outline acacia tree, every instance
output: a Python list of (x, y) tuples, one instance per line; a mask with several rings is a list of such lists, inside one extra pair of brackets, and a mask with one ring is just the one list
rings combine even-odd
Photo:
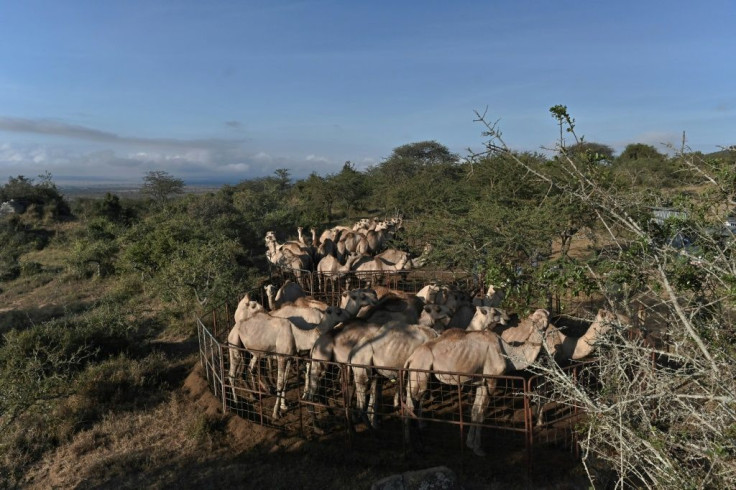
[(338, 173), (327, 177), (328, 184), (334, 191), (338, 202), (342, 204), (349, 218), (353, 210), (361, 206), (363, 200), (366, 196), (367, 190), (364, 177), (349, 160), (343, 166), (342, 170)]
[[(586, 279), (596, 284), (601, 303), (619, 312), (632, 311), (632, 299), (638, 302), (644, 329), (659, 330), (663, 337), (645, 336), (646, 331), (614, 328), (599, 346), (599, 357), (592, 371), (598, 381), (598, 390), (582, 386), (569, 377), (554, 363), (536, 364), (555, 389), (554, 400), (584, 409), (588, 417), (578, 428), (584, 463), (592, 483), (597, 486), (664, 488), (736, 488), (736, 380), (733, 309), (736, 304), (736, 246), (732, 237), (721, 232), (726, 210), (722, 204), (733, 188), (728, 178), (724, 181), (705, 160), (687, 153), (677, 156), (678, 170), (699, 176), (702, 184), (712, 190), (680, 199), (684, 215), (655, 225), (646, 201), (626, 187), (611, 186), (584, 155), (563, 152), (558, 161), (564, 174), (526, 163), (511, 152), (496, 127), (480, 114), (478, 120), (486, 127), (487, 152), (507, 155), (521, 168), (592, 210), (597, 218), (598, 229), (608, 242), (586, 266)], [(574, 132), (574, 121), (563, 106), (556, 106), (553, 114), (567, 132)], [(672, 238), (676, 232), (689, 237), (694, 247), (679, 247)], [(629, 294), (616, 294), (608, 285), (613, 281)], [(550, 400), (540, 397), (539, 404)]]
[(150, 171), (144, 176), (141, 191), (143, 194), (149, 196), (158, 206), (163, 207), (167, 202), (170, 196), (176, 194), (183, 194), (184, 184), (182, 179), (173, 176), (167, 172), (158, 170), (160, 171)]

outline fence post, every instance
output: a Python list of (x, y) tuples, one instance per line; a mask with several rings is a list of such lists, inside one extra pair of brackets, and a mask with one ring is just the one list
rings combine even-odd
[(530, 400), (531, 392), (532, 378), (528, 379), (523, 379), (524, 405), (524, 416), (525, 438), (527, 470), (529, 475), (531, 475), (533, 470), (533, 447), (534, 441), (533, 430), (533, 418)]
[[(462, 393), (462, 389), (460, 381), (460, 376), (458, 376), (457, 383), (458, 404), (459, 418), (460, 443), (461, 453), (461, 458), (464, 458), (464, 446), (465, 448), (464, 439), (464, 429), (463, 408)], [(482, 378), (484, 383), (486, 381)], [(472, 416), (471, 418), (471, 424), (472, 422)]]
[[(223, 345), (217, 342), (219, 352), (220, 364), (219, 362), (220, 370), (221, 390), (221, 394), (223, 410), (223, 414), (227, 412), (227, 402), (226, 387), (224, 369), (224, 349)], [(233, 362), (230, 358), (228, 362)], [(228, 357), (229, 355), (229, 348), (228, 350)]]
[(351, 399), (349, 389), (349, 364), (343, 364), (340, 366), (341, 374), (341, 381), (345, 411), (347, 434), (348, 445), (351, 449), (353, 445), (354, 426), (353, 426), (350, 408)]

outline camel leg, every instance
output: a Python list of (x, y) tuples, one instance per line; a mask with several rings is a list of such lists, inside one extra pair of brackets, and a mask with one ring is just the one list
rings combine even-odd
[(374, 375), (373, 379), (370, 380), (370, 394), (367, 409), (368, 420), (372, 428), (378, 428), (376, 413), (377, 394), (378, 388), (378, 382), (377, 375)]
[[(474, 401), (471, 413), (471, 421), (475, 424), (479, 424), (483, 422), (485, 409), (487, 407), (489, 400), (489, 391), (487, 386), (484, 384), (477, 387)], [(473, 425), (468, 432), (468, 436), (466, 441), (466, 445), (473, 450), (476, 455), (481, 456), (485, 456), (485, 452), (481, 449), (481, 427)]]
[(260, 357), (254, 354), (252, 354), (248, 369), (249, 373), (249, 378), (252, 390), (258, 390), (256, 382), (258, 364), (260, 360)]
[(372, 381), (371, 392), (371, 399), (369, 405), (369, 416), (371, 424), (374, 429), (379, 429), (379, 423), (378, 412), (380, 409), (380, 405), (382, 397), (382, 390), (383, 380), (377, 373)]
[(308, 394), (309, 390), (309, 379), (311, 367), (311, 362), (307, 361), (305, 363), (304, 383), (304, 387), (302, 397), (303, 399), (307, 399)]
[(281, 381), (281, 410), (286, 411), (288, 408), (285, 398), (284, 393), (291, 366), (291, 359), (289, 358), (286, 362), (285, 368), (283, 374)]
[[(317, 402), (319, 387), (319, 382), (325, 370), (325, 366), (323, 363), (316, 361), (312, 361), (309, 365), (308, 373), (306, 377), (306, 387), (305, 399), (310, 402)], [(315, 407), (311, 403), (307, 405), (307, 410), (312, 421), (313, 428), (321, 430), (318, 426)]]
[(277, 361), (278, 368), (276, 392), (276, 399), (274, 404), (273, 419), (278, 419), (280, 416), (280, 409), (286, 411), (284, 396), (285, 379), (287, 375), (288, 363), (283, 357), (279, 357)]
[(369, 382), (366, 368), (358, 368), (353, 368), (353, 373), (355, 385), (356, 405), (358, 417), (362, 418), (366, 417), (366, 388)]
[(244, 366), (243, 357), (238, 349), (229, 349), (230, 360), (230, 364), (228, 378), (232, 390), (234, 403), (237, 405), (239, 401), (235, 386), (235, 381), (241, 377), (243, 372)]
[[(422, 398), (426, 390), (426, 385), (427, 381), (426, 376), (422, 377), (425, 373), (408, 372), (406, 388), (406, 407), (407, 411), (411, 416), (419, 418), (422, 412)], [(417, 428), (413, 430), (414, 425), (411, 417), (405, 425), (405, 440), (408, 446), (420, 453), (423, 451), (423, 444), (421, 440), (421, 429), (425, 426), (421, 421), (417, 421)]]

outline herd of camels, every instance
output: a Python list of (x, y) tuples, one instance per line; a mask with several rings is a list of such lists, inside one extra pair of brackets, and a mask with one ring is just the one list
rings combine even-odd
[[(268, 305), (263, 305), (246, 294), (238, 305), (228, 339), (230, 360), (228, 376), (231, 387), (242, 379), (245, 368), (245, 352), (250, 353), (250, 382), (263, 352), (278, 354), (273, 418), (279, 418), (288, 408), (284, 394), (291, 356), (306, 355), (307, 363), (303, 398), (312, 401), (318, 400), (320, 383), (330, 362), (349, 368), (355, 388), (356, 406), (371, 426), (377, 427), (376, 407), (381, 378), (396, 378), (398, 373), (404, 373), (406, 390), (405, 409), (418, 417), (432, 376), (445, 385), (475, 384), (475, 393), (466, 445), (482, 456), (480, 425), (496, 384), (493, 377), (529, 367), (544, 349), (558, 363), (586, 358), (594, 351), (597, 340), (613, 326), (631, 323), (625, 317), (601, 308), (583, 336), (575, 337), (564, 334), (546, 309), (537, 309), (520, 319), (501, 310), (504, 294), (492, 287), (474, 296), (450, 285), (430, 283), (414, 294), (377, 285), (347, 290), (342, 293), (339, 306), (333, 306), (309, 296), (297, 282), (288, 280), (277, 290), (272, 284), (265, 287)], [(324, 232), (318, 246), (338, 263), (337, 253), (346, 256), (348, 265), (358, 253), (340, 245), (340, 235), (352, 233), (342, 230), (334, 235)], [(291, 259), (301, 255), (278, 243), (270, 232), (266, 237), (269, 261)], [(355, 225), (366, 227), (365, 246), (374, 247), (374, 239), (385, 240), (388, 222), (379, 222), (371, 229), (369, 220)], [(406, 255), (393, 265), (406, 265), (411, 259)], [(401, 401), (397, 390), (394, 406), (398, 407)], [(234, 401), (238, 402), (238, 394), (233, 390)]]
[(279, 243), (272, 231), (266, 232), (265, 241), (267, 249), (266, 256), (270, 263), (293, 273), (297, 281), (301, 283), (304, 271), (318, 271), (319, 289), (324, 290), (328, 280), (334, 288), (336, 282), (346, 275), (350, 274), (368, 277), (369, 282), (377, 283), (385, 272), (406, 271), (421, 267), (426, 263), (431, 246), (427, 245), (420, 257), (413, 257), (407, 252), (393, 248), (383, 249), (402, 227), (402, 218), (394, 218), (382, 220), (365, 218), (355, 223), (353, 227), (337, 226), (326, 230), (318, 237), (315, 227), (311, 229), (311, 239), (305, 237), (302, 226), (298, 228), (298, 239)]

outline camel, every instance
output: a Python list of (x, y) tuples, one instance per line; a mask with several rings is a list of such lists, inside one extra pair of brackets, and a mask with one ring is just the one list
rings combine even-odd
[[(408, 371), (406, 406), (409, 412), (413, 414), (416, 405), (416, 416), (421, 418), (421, 400), (428, 387), (430, 370), (441, 383), (452, 385), (459, 385), (473, 380), (473, 375), (498, 376), (512, 370), (525, 369), (535, 361), (542, 347), (545, 331), (549, 324), (549, 311), (539, 309), (521, 322), (528, 335), (523, 341), (512, 345), (506, 342), (496, 333), (487, 329), (476, 331), (465, 331), (458, 329), (449, 329), (436, 339), (427, 342), (416, 348), (407, 360), (404, 366)], [(481, 431), (477, 424), (482, 423), (490, 394), (495, 387), (495, 378), (485, 378), (477, 387), (471, 414), (472, 425), (468, 433), (466, 444), (478, 455), (484, 455), (481, 445)], [(467, 375), (443, 374), (448, 372), (467, 373)], [(408, 430), (405, 437), (411, 438)]]
[(448, 307), (444, 305), (436, 305), (430, 304), (424, 306), (420, 315), (418, 322), (421, 325), (428, 326), (440, 332), (444, 331), (449, 323), (452, 313)]
[(388, 232), (389, 224), (382, 220), (374, 225), (373, 229), (369, 228), (365, 234), (366, 243), (368, 248), (367, 252), (371, 254), (376, 254), (383, 248)]
[[(285, 303), (278, 308), (271, 311), (270, 314), (274, 317), (285, 318), (302, 330), (310, 330), (323, 323), (327, 314), (328, 305), (322, 302), (303, 297), (299, 297), (292, 303)], [(368, 294), (360, 291), (354, 292), (344, 292), (340, 308), (346, 312), (348, 318), (354, 318), (363, 307), (367, 307), (374, 306), (377, 302), (374, 295)], [(258, 354), (253, 357), (259, 358)]]
[[(308, 351), (320, 335), (330, 329), (335, 325), (350, 318), (348, 311), (338, 307), (328, 307), (319, 324), (307, 329), (303, 329), (288, 319), (274, 316), (265, 312), (259, 312), (244, 321), (236, 323), (228, 336), (230, 363), (228, 377), (231, 384), (242, 375), (244, 365), (240, 348), (251, 351), (252, 356), (248, 372), (253, 374), (263, 353), (279, 354), (277, 361), (276, 401), (274, 406), (273, 419), (279, 418), (281, 412), (287, 409), (284, 393), (287, 374), (289, 370), (290, 360), (287, 356), (293, 356), (302, 351)], [(238, 402), (237, 392), (233, 391), (234, 401)]]
[(304, 247), (309, 248), (311, 245), (306, 238), (303, 233), (303, 227), (299, 226), (298, 228), (297, 226), (298, 242)]
[(416, 294), (416, 296), (422, 299), (425, 304), (437, 304), (436, 301), (437, 295), (440, 291), (440, 286), (435, 282), (431, 282), (420, 289)]
[[(385, 324), (372, 338), (365, 338), (352, 349), (348, 356), (348, 361), (351, 365), (356, 388), (357, 408), (363, 416), (367, 415), (370, 425), (377, 429), (378, 423), (375, 407), (380, 397), (380, 388), (382, 380), (371, 376), (372, 372), (383, 377), (395, 380), (404, 364), (412, 352), (420, 345), (430, 340), (438, 337), (438, 333), (430, 327), (416, 324), (408, 324), (401, 322), (392, 322)], [(370, 398), (366, 406), (366, 395), (369, 381), (371, 385)], [(398, 407), (399, 397), (398, 389), (394, 398), (394, 408)]]
[(266, 310), (260, 303), (250, 299), (250, 295), (246, 293), (239, 303), (234, 314), (234, 319), (236, 324), (241, 321), (244, 321), (256, 313), (261, 312)]
[(365, 255), (357, 259), (353, 264), (352, 269), (359, 278), (368, 279), (365, 281), (374, 287), (381, 277), (382, 278), (384, 273), (404, 270), (409, 260), (408, 256), (404, 256), (400, 261), (394, 264), (385, 261), (377, 257), (376, 258)]
[(294, 253), (291, 249), (281, 249), (277, 247), (275, 240), (267, 240), (268, 251), (266, 255), (269, 261), (275, 265), (292, 272), (299, 283), (303, 280), (303, 272), (311, 270), (312, 264), (311, 256), (306, 252), (302, 252), (298, 254)]
[(446, 305), (453, 314), (464, 301), (465, 294), (453, 287), (446, 285), (441, 285), (435, 282), (431, 282), (430, 284), (424, 286), (416, 295), (424, 300), (425, 304), (429, 304)]
[[(309, 329), (321, 323), (324, 319), (326, 312), (318, 308), (311, 306), (301, 305), (293, 303), (288, 303), (271, 312), (272, 316), (286, 318), (302, 329)], [(340, 308), (347, 311), (350, 318), (354, 318), (362, 308), (376, 306), (377, 300), (375, 293), (370, 290), (353, 290), (343, 292), (340, 305)]]
[(480, 306), (475, 308), (475, 313), (466, 329), (468, 331), (477, 331), (487, 329), (492, 329), (497, 325), (506, 325), (509, 320), (509, 316), (502, 310), (492, 307), (484, 307)]
[[(316, 401), (320, 382), (327, 370), (329, 363), (347, 363), (350, 352), (362, 339), (372, 337), (381, 329), (382, 325), (358, 319), (354, 319), (344, 323), (341, 327), (333, 329), (320, 336), (315, 342), (310, 354), (311, 361), (308, 376), (305, 397), (310, 402)], [(310, 412), (314, 418), (313, 408), (310, 408)]]
[(472, 303), (477, 306), (484, 306), (495, 307), (499, 306), (505, 297), (505, 293), (499, 289), (496, 289), (493, 285), (489, 285), (487, 292), (483, 295), (476, 296), (472, 298)]
[(298, 299), (306, 296), (304, 289), (298, 284), (289, 279), (287, 279), (274, 295), (275, 286), (271, 285), (271, 284), (264, 286), (267, 296), (270, 310), (274, 310), (286, 303), (293, 303)]
[(396, 295), (389, 294), (380, 298), (378, 303), (375, 307), (359, 312), (358, 317), (370, 322), (375, 323), (384, 324), (390, 321), (400, 320), (410, 324), (418, 323), (423, 306), (423, 302), (414, 295), (408, 295), (404, 293)]
[(368, 243), (365, 236), (358, 232), (352, 230), (342, 234), (337, 244), (338, 252), (344, 256), (355, 253), (362, 255), (367, 254), (369, 250)]
[(332, 230), (325, 230), (322, 234), (319, 239), (315, 256), (321, 258), (329, 255), (338, 259), (341, 264), (344, 262), (343, 255), (339, 253), (337, 245), (342, 231), (340, 230), (336, 231)]
[[(305, 295), (303, 289), (297, 284), (287, 280), (277, 294), (275, 291), (275, 287), (271, 284), (264, 286), (269, 305), (269, 310), (274, 311), (288, 304), (295, 306), (314, 308), (323, 311), (329, 306), (327, 303)], [(289, 288), (285, 291), (284, 289), (285, 285)]]
[[(580, 337), (567, 336), (555, 326), (551, 325), (547, 332), (545, 344), (548, 351), (557, 363), (563, 363), (572, 360), (580, 360), (590, 355), (595, 349), (596, 344), (599, 339), (609, 331), (612, 326), (617, 322), (629, 323), (623, 315), (617, 315), (605, 309), (599, 309), (594, 320), (584, 334)], [(508, 330), (501, 333), (503, 338)], [(512, 337), (508, 333), (506, 337)]]
[(268, 231), (265, 236), (265, 240), (268, 248), (270, 242), (272, 242), (278, 250), (283, 251), (287, 250), (296, 255), (309, 254), (309, 250), (307, 245), (301, 242), (301, 240), (295, 241), (289, 241), (279, 244), (273, 231)]
[(475, 315), (477, 307), (467, 302), (459, 302), (456, 306), (451, 319), (447, 327), (448, 328), (454, 328), (467, 329)]
[(336, 282), (346, 274), (350, 272), (352, 266), (359, 256), (354, 254), (347, 257), (345, 264), (341, 265), (337, 258), (331, 255), (327, 255), (321, 259), (317, 266), (319, 285), (320, 290), (326, 291), (326, 282), (328, 279), (332, 286), (333, 291), (335, 290)]

